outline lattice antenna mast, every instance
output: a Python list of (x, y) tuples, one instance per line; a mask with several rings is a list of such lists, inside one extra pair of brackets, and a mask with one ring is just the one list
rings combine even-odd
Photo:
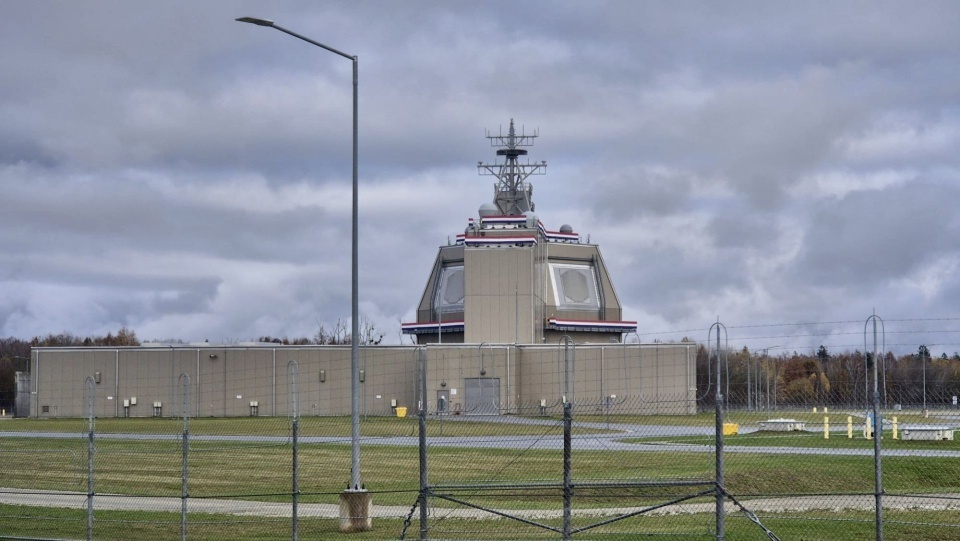
[(479, 174), (483, 176), (490, 175), (497, 177), (497, 182), (494, 187), (494, 202), (502, 215), (521, 215), (525, 212), (536, 210), (532, 200), (532, 185), (525, 181), (530, 175), (545, 175), (546, 161), (530, 163), (518, 163), (518, 157), (527, 155), (527, 150), (518, 147), (533, 147), (533, 141), (538, 135), (538, 130), (530, 135), (525, 134), (522, 129), (520, 134), (516, 133), (513, 119), (511, 119), (508, 134), (490, 135), (489, 130), (486, 136), (490, 141), (491, 146), (497, 148), (497, 156), (504, 156), (505, 160), (501, 163), (486, 164), (478, 162)]

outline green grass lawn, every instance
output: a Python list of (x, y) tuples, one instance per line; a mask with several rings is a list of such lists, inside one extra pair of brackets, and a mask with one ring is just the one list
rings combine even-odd
[[(864, 512), (807, 512), (803, 513), (769, 513), (760, 515), (761, 522), (782, 540), (865, 541), (874, 540), (873, 514)], [(618, 541), (650, 536), (668, 539), (716, 539), (713, 514), (704, 513), (692, 515), (656, 516), (639, 516), (577, 534), (573, 538)], [(0, 527), (6, 537), (84, 539), (86, 534), (86, 511), (0, 505)], [(292, 527), (290, 518), (237, 517), (192, 513), (188, 515), (187, 532), (190, 540), (222, 540), (253, 541), (290, 538)], [(131, 539), (169, 540), (180, 539), (180, 515), (176, 513), (148, 512), (127, 512), (95, 510), (94, 535), (98, 541), (125, 541)], [(560, 539), (558, 534), (510, 520), (463, 520), (435, 517), (427, 523), (431, 539), (487, 539), (491, 540)], [(960, 537), (956, 513), (940, 511), (889, 511), (885, 512), (884, 533), (887, 540), (938, 541)], [(338, 520), (300, 517), (298, 527), (299, 539), (347, 540), (398, 539), (404, 526), (401, 518), (375, 519), (372, 531), (342, 535), (338, 529)], [(726, 538), (734, 540), (767, 540), (762, 530), (740, 513), (726, 516)], [(406, 533), (406, 539), (418, 539), (420, 522), (414, 518)], [(588, 526), (598, 519), (574, 517), (574, 528)], [(558, 520), (543, 520), (547, 524), (559, 528)]]
[[(873, 464), (870, 456), (832, 456), (729, 453), (726, 460), (726, 486), (735, 494), (802, 494), (860, 492), (873, 490)], [(188, 452), (190, 493), (194, 496), (275, 500), (290, 492), (292, 448), (288, 443), (269, 444), (193, 441)], [(95, 476), (97, 492), (148, 495), (180, 495), (182, 452), (178, 441), (98, 440), (95, 453)], [(432, 483), (457, 484), (559, 482), (562, 474), (560, 451), (436, 447), (429, 449), (429, 472)], [(59, 490), (86, 490), (87, 441), (41, 438), (0, 438), (0, 458), (4, 464), (3, 487)], [(714, 471), (713, 453), (665, 451), (657, 452), (578, 451), (571, 456), (575, 480), (632, 480), (711, 479)], [(378, 503), (403, 505), (410, 502), (409, 492), (418, 488), (418, 451), (415, 447), (363, 446), (363, 477), (370, 490), (386, 492)], [(888, 457), (884, 458), (885, 484), (887, 491), (960, 493), (960, 459), (931, 456), (918, 457)], [(349, 446), (345, 444), (303, 444), (299, 448), (300, 487), (303, 492), (317, 493), (316, 501), (334, 503), (349, 476)], [(518, 507), (542, 505), (541, 499), (501, 498), (500, 505)]]
[[(193, 440), (188, 450), (190, 497), (290, 502), (292, 459), (288, 418), (192, 419), (190, 434), (281, 436), (275, 443)], [(761, 453), (727, 453), (724, 485), (736, 497), (868, 493), (873, 492), (873, 457)], [(86, 424), (78, 419), (4, 421), (0, 426), (1, 487), (86, 492), (87, 441), (83, 439), (3, 437), (3, 431), (83, 432)], [(97, 493), (179, 497), (183, 451), (178, 440), (97, 439), (94, 462)], [(430, 446), (428, 460), (430, 483), (453, 485), (560, 483), (562, 473), (562, 452), (553, 450), (449, 447)], [(571, 458), (574, 482), (610, 480), (712, 480), (714, 475), (714, 456), (711, 452), (663, 451), (575, 451)], [(925, 449), (930, 455), (917, 457), (883, 457), (884, 489), (889, 493), (960, 494), (960, 458), (936, 456), (936, 450), (960, 450), (960, 442), (907, 442), (892, 439), (888, 431), (882, 441), (884, 449)], [(419, 475), (418, 448), (367, 444), (362, 447), (363, 478), (377, 505), (410, 506), (416, 498)], [(299, 455), (301, 503), (336, 503), (350, 475), (349, 444), (300, 444)], [(864, 540), (873, 538), (872, 512), (773, 513), (762, 519), (783, 539)], [(83, 511), (0, 505), (0, 536), (85, 538), (86, 515)], [(581, 534), (584, 539), (632, 539), (639, 533), (686, 539), (711, 539), (712, 515), (696, 514), (671, 517), (639, 517)], [(96, 539), (179, 539), (178, 513), (97, 511)], [(190, 539), (274, 539), (289, 535), (289, 519), (191, 514)], [(960, 538), (957, 511), (887, 511), (887, 539), (931, 540)], [(560, 537), (509, 521), (444, 519), (431, 523), (432, 538), (533, 539)], [(819, 433), (760, 432), (726, 437), (727, 447), (873, 448), (873, 441), (833, 433), (828, 441)], [(458, 491), (476, 502), (505, 509), (559, 509), (562, 494), (556, 488), (498, 491), (476, 488)], [(649, 506), (683, 489), (673, 487), (601, 491), (577, 489), (574, 507)], [(374, 533), (340, 536), (336, 519), (302, 518), (301, 539), (395, 539), (403, 525), (400, 519), (379, 519)], [(444, 421), (443, 436), (559, 435), (559, 425), (540, 426)], [(97, 433), (177, 434), (181, 428), (175, 419), (98, 419)], [(364, 437), (416, 436), (417, 418), (368, 417), (361, 425)], [(349, 436), (349, 418), (304, 418), (301, 423), (302, 435)], [(694, 426), (713, 423), (712, 414), (686, 417), (636, 416), (629, 423)], [(728, 519), (728, 539), (766, 539), (762, 531), (739, 514)], [(626, 440), (631, 442), (713, 444), (711, 437), (646, 437)], [(438, 515), (455, 504), (434, 500)], [(439, 435), (439, 422), (430, 419), (430, 435)], [(415, 538), (419, 529), (415, 520), (407, 538)], [(574, 525), (583, 526), (590, 520), (580, 517)]]

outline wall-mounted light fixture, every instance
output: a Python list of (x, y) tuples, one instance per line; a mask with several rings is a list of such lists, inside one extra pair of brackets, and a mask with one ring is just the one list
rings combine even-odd
[(326, 378), (325, 370), (320, 370), (319, 373), (319, 381), (321, 382), (325, 382)]
[(360, 382), (364, 382), (365, 380), (365, 370), (360, 370), (359, 373), (359, 380)]
[(441, 387), (446, 387), (447, 384), (445, 380), (442, 380), (440, 384)]
[(212, 359), (217, 359), (218, 357), (218, 355), (214, 353), (210, 353), (212, 354), (209, 354), (209, 358)]

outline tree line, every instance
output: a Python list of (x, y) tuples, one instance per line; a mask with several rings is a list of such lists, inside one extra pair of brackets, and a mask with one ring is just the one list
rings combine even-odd
[[(721, 390), (729, 407), (763, 410), (779, 407), (807, 407), (823, 405), (865, 406), (872, 403), (874, 360), (872, 352), (850, 351), (834, 354), (822, 345), (813, 353), (784, 352), (777, 355), (758, 354), (747, 349), (721, 351)], [(893, 408), (897, 406), (935, 408), (954, 407), (953, 397), (960, 395), (960, 353), (932, 357), (927, 347), (921, 344), (916, 352), (897, 356), (891, 352), (878, 354), (877, 387), (882, 407)], [(697, 374), (698, 402), (704, 407), (714, 405), (717, 378), (716, 354), (706, 348), (700, 345), (697, 356)]]
[(0, 409), (11, 412), (14, 406), (16, 390), (15, 372), (30, 372), (30, 353), (32, 347), (51, 347), (136, 346), (141, 345), (134, 331), (126, 327), (121, 327), (116, 334), (109, 332), (105, 335), (80, 336), (65, 332), (57, 334), (48, 334), (44, 336), (36, 336), (29, 340), (25, 340), (13, 337), (0, 338)]

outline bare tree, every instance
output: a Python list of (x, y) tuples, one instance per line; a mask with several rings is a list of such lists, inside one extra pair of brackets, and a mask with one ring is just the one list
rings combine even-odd
[[(322, 345), (347, 345), (351, 343), (351, 331), (348, 327), (347, 321), (339, 317), (333, 327), (328, 329), (324, 323), (318, 320), (318, 330), (314, 337), (314, 343)], [(361, 316), (359, 323), (359, 339), (360, 345), (379, 345), (382, 341), (385, 335), (374, 323)]]

